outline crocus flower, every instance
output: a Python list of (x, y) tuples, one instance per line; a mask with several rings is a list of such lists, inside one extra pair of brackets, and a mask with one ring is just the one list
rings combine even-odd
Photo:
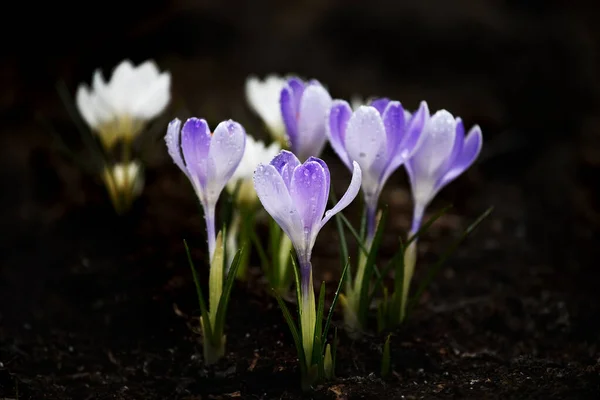
[(375, 232), (375, 217), (379, 196), (389, 176), (409, 158), (419, 146), (421, 133), (425, 122), (429, 115), (429, 111), (426, 103), (422, 102), (414, 116), (407, 114), (399, 102), (383, 98), (371, 101), (369, 106), (361, 106), (353, 112), (349, 104), (342, 100), (334, 100), (328, 116), (327, 133), (332, 147), (348, 168), (352, 169), (353, 162), (358, 162), (363, 172), (362, 186), (367, 212), (367, 241), (372, 240)]
[(116, 163), (111, 166), (106, 166), (103, 171), (101, 177), (108, 191), (111, 200), (115, 209), (118, 213), (122, 213), (128, 210), (135, 198), (140, 195), (144, 184), (144, 177), (141, 163), (137, 160), (126, 163)]
[(414, 212), (411, 233), (415, 233), (420, 227), (425, 209), (438, 192), (445, 186), (465, 171), (475, 160), (478, 156), (482, 147), (482, 134), (479, 126), (474, 125), (466, 136), (461, 118), (456, 118), (446, 110), (440, 110), (428, 119), (422, 132), (423, 140), (422, 144), (405, 165), (410, 181), (414, 204)]
[(214, 256), (216, 238), (215, 231), (215, 208), (220, 194), (238, 166), (244, 153), (246, 134), (242, 126), (232, 120), (221, 122), (212, 134), (205, 119), (190, 118), (181, 126), (181, 122), (178, 118), (170, 122), (165, 139), (168, 151), (174, 162), (186, 175), (192, 184), (204, 210), (207, 229), (210, 260)]
[(260, 164), (254, 175), (254, 184), (259, 198), (264, 207), (291, 240), (299, 261), (301, 280), (301, 320), (303, 341), (308, 366), (310, 366), (310, 357), (314, 340), (315, 306), (312, 278), (311, 253), (318, 234), (328, 220), (348, 206), (358, 193), (361, 182), (361, 169), (357, 163), (353, 163), (353, 173), (350, 185), (340, 201), (331, 209), (325, 212), (330, 190), (330, 174), (327, 165), (320, 158), (310, 157), (303, 165), (293, 153), (283, 150), (268, 164)]
[(244, 153), (240, 163), (231, 178), (227, 184), (227, 190), (233, 194), (238, 184), (239, 186), (236, 202), (247, 206), (251, 206), (258, 201), (253, 184), (253, 178), (254, 172), (260, 163), (267, 163), (275, 157), (281, 149), (278, 143), (274, 142), (267, 146), (262, 141), (256, 140), (251, 136), (247, 135)]
[(280, 99), (281, 112), (292, 152), (297, 155), (300, 160), (305, 160), (312, 156), (318, 157), (322, 151), (327, 140), (326, 131), (326, 116), (332, 101), (331, 97), (325, 88), (316, 80), (312, 80), (306, 83), (297, 78), (290, 78), (281, 92)]
[(94, 74), (91, 89), (84, 83), (79, 86), (76, 96), (76, 105), (83, 118), (90, 128), (99, 135), (104, 146), (109, 150), (118, 139), (131, 140), (140, 133), (146, 122), (160, 114), (166, 107), (170, 100), (170, 92), (171, 76), (169, 72), (160, 73), (154, 61), (148, 60), (135, 68), (129, 60), (125, 60), (116, 67), (110, 80), (106, 83), (100, 70), (96, 70)]
[(262, 81), (253, 75), (247, 78), (245, 86), (245, 93), (248, 104), (252, 109), (264, 122), (273, 138), (282, 145), (286, 144), (287, 140), (279, 103), (280, 95), (281, 91), (286, 84), (286, 79), (275, 75), (269, 75)]

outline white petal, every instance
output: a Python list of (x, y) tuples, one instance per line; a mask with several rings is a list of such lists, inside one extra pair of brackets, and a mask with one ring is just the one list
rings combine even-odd
[(169, 123), (166, 135), (165, 136), (165, 140), (168, 152), (171, 157), (176, 165), (189, 177), (189, 173), (184, 163), (181, 151), (181, 121), (176, 118)]
[(336, 214), (340, 212), (350, 204), (354, 200), (358, 193), (361, 187), (362, 176), (362, 172), (360, 166), (355, 160), (353, 163), (353, 173), (351, 181), (349, 186), (347, 190), (343, 196), (333, 208), (325, 212), (325, 216), (320, 224), (320, 229)]
[(97, 123), (92, 96), (87, 86), (82, 83), (78, 88), (76, 96), (76, 105), (81, 115), (86, 123), (92, 128), (97, 128)]
[(266, 76), (265, 81), (260, 81), (257, 77), (251, 76), (246, 80), (245, 89), (246, 98), (249, 105), (254, 111), (272, 131), (283, 131), (284, 127), (279, 104), (280, 95), (281, 91), (286, 84), (286, 80), (280, 77), (274, 75)]
[(346, 149), (350, 158), (359, 164), (363, 173), (363, 186), (365, 193), (368, 197), (375, 196), (379, 188), (379, 182), (382, 172), (379, 167), (384, 165), (383, 160), (387, 151), (387, 141), (385, 127), (378, 111), (374, 107), (368, 106), (361, 106), (358, 110), (354, 112), (348, 123), (345, 140)]
[(442, 110), (435, 113), (426, 123), (422, 133), (423, 138), (418, 151), (414, 154), (412, 159), (415, 174), (419, 177), (436, 177), (441, 167), (443, 167), (453, 148), (456, 135), (456, 120), (447, 110)]
[(139, 96), (134, 99), (137, 101), (131, 112), (134, 117), (143, 120), (149, 120), (162, 113), (169, 103), (170, 99), (171, 75), (169, 72), (165, 72), (152, 81), (148, 83), (146, 88)]
[(260, 164), (257, 169), (254, 175), (254, 186), (258, 196), (264, 208), (278, 224), (291, 240), (295, 247), (301, 247), (305, 245), (303, 237), (303, 227), (298, 213), (294, 206), (288, 190), (281, 176), (273, 166), (269, 164)]

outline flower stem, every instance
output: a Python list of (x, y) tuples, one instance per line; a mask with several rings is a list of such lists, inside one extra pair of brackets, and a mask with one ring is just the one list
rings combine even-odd
[[(400, 306), (400, 311), (399, 322), (403, 322), (406, 317), (406, 310), (408, 303), (408, 296), (409, 294), (411, 281), (413, 276), (416, 263), (417, 253), (417, 245), (418, 237), (404, 250), (404, 269), (402, 287), (402, 296)], [(425, 208), (418, 204), (416, 204), (413, 211), (413, 218), (409, 236), (416, 234), (420, 228), (424, 214)]]
[(310, 257), (299, 257), (301, 277), (301, 288), (300, 321), (303, 347), (307, 369), (310, 369), (312, 364), (312, 358), (316, 320), (316, 308), (312, 274), (312, 267)]
[(212, 261), (215, 251), (216, 244), (215, 223), (215, 205), (205, 204), (203, 205), (204, 211), (205, 221), (207, 229), (207, 237), (209, 252), (210, 261)]

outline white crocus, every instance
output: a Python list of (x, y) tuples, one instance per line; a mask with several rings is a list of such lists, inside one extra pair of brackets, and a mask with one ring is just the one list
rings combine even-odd
[(140, 195), (142, 191), (144, 183), (144, 177), (142, 169), (142, 165), (138, 160), (125, 163), (117, 163), (111, 166), (106, 166), (103, 172), (102, 178), (106, 186), (115, 210), (119, 213), (127, 211), (134, 199)]
[(232, 177), (227, 184), (227, 190), (233, 194), (239, 184), (236, 201), (237, 205), (252, 206), (257, 203), (258, 199), (253, 182), (253, 176), (257, 166), (261, 163), (268, 163), (280, 152), (281, 148), (276, 141), (267, 146), (262, 141), (256, 140), (248, 134), (246, 140), (246, 145), (242, 159), (239, 165), (235, 171)]
[(286, 146), (287, 140), (284, 123), (282, 118), (280, 104), (280, 97), (281, 91), (285, 86), (287, 81), (283, 78), (275, 75), (269, 75), (262, 81), (253, 75), (247, 78), (245, 86), (245, 91), (247, 102), (252, 109), (263, 121), (267, 127), (272, 137), (283, 146)]
[(122, 139), (129, 142), (141, 132), (146, 122), (159, 115), (167, 106), (170, 100), (171, 76), (169, 72), (160, 72), (155, 62), (150, 59), (136, 67), (128, 60), (124, 60), (115, 68), (110, 80), (106, 82), (100, 70), (94, 72), (91, 88), (82, 83), (78, 89), (76, 96), (76, 105), (83, 118), (90, 128), (99, 135), (102, 142), (106, 149), (111, 149), (118, 140)]

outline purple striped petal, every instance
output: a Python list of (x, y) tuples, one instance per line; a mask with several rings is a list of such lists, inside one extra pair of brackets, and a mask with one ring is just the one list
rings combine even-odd
[(350, 185), (345, 193), (336, 205), (325, 213), (325, 216), (320, 223), (320, 229), (335, 215), (340, 212), (350, 204), (354, 200), (358, 193), (361, 187), (362, 177), (362, 172), (360, 167), (358, 163), (354, 161), (353, 164), (353, 173)]
[(189, 178), (189, 174), (182, 157), (181, 142), (181, 121), (176, 118), (169, 123), (165, 137), (165, 140), (168, 152), (174, 162)]
[(297, 118), (298, 110), (292, 87), (288, 85), (282, 89), (280, 96), (280, 105), (282, 117), (290, 144), (296, 141), (298, 135)]
[(368, 104), (371, 106), (377, 109), (380, 114), (383, 115), (386, 108), (390, 102), (390, 98), (376, 98), (378, 99), (374, 99)]
[(305, 236), (306, 242), (312, 245), (313, 241), (312, 238), (318, 233), (319, 225), (325, 211), (329, 194), (329, 170), (324, 168), (322, 164), (316, 161), (308, 161), (294, 169), (290, 193), (296, 209), (303, 223), (303, 231)]
[(287, 187), (281, 176), (273, 165), (269, 164), (259, 164), (254, 174), (254, 186), (258, 196), (262, 204), (265, 209), (289, 237), (294, 245), (302, 243), (303, 237), (303, 229), (301, 220), (293, 202)]
[(394, 101), (390, 101), (382, 114), (382, 119), (386, 130), (387, 146), (387, 151), (386, 162), (392, 159), (392, 157), (398, 152), (398, 147), (404, 138), (405, 128), (404, 110), (400, 102)]
[(338, 156), (346, 165), (350, 169), (352, 168), (352, 164), (345, 147), (345, 136), (348, 122), (352, 114), (352, 109), (346, 101), (340, 100), (334, 100), (328, 116), (327, 134), (332, 147)]
[(181, 145), (184, 158), (187, 169), (191, 177), (193, 183), (199, 184), (201, 187), (205, 187), (207, 182), (207, 163), (211, 140), (211, 134), (206, 120), (195, 118), (189, 118), (183, 126), (181, 134)]
[(465, 140), (460, 153), (456, 158), (440, 182), (440, 187), (444, 186), (456, 178), (472, 165), (477, 158), (481, 150), (483, 141), (482, 134), (480, 127), (476, 125), (469, 132)]
[(282, 150), (278, 155), (274, 157), (270, 164), (275, 168), (278, 173), (282, 178), (289, 191), (291, 183), (294, 169), (301, 164), (297, 157), (291, 152), (286, 150)]

